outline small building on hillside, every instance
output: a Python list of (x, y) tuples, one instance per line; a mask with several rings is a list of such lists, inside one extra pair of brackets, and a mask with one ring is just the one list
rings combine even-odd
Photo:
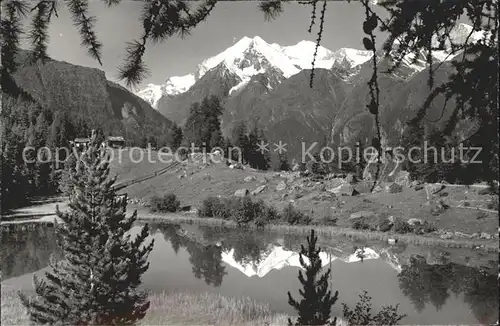
[(90, 139), (88, 138), (76, 138), (70, 143), (78, 150), (82, 150), (86, 149), (90, 141)]
[(125, 139), (121, 136), (108, 136), (106, 142), (108, 147), (115, 148), (121, 148), (125, 147)]

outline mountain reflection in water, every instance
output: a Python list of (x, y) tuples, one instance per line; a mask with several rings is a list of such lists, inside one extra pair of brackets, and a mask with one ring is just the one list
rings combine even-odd
[[(305, 241), (305, 237), (267, 232), (256, 232), (245, 230), (183, 225), (153, 224), (150, 229), (156, 239), (154, 251), (150, 257), (151, 264), (150, 269), (144, 277), (145, 286), (154, 291), (174, 290), (195, 291), (211, 291), (230, 296), (246, 296), (269, 303), (276, 311), (289, 312), (286, 297), (286, 290), (297, 291), (297, 270), (300, 266), (298, 257), (299, 245)], [(446, 257), (434, 262), (423, 256), (405, 255), (404, 249), (365, 247), (363, 254), (364, 264), (360, 262), (360, 249), (356, 250), (332, 248), (322, 254), (323, 265), (332, 265), (332, 286), (339, 289), (341, 301), (353, 305), (357, 300), (359, 290), (367, 289), (374, 300), (374, 305), (401, 303), (400, 311), (409, 315), (403, 323), (457, 324), (493, 324), (498, 318), (498, 300), (497, 267), (474, 268), (447, 261)], [(57, 247), (53, 227), (39, 226), (34, 229), (2, 234), (1, 261), (3, 280), (16, 277), (39, 270), (47, 266), (51, 254), (55, 254), (56, 259), (62, 256)], [(320, 239), (320, 246), (324, 247), (328, 244), (335, 244), (335, 240)], [(340, 308), (334, 307), (334, 313), (341, 314)], [(428, 249), (421, 247), (424, 253)]]

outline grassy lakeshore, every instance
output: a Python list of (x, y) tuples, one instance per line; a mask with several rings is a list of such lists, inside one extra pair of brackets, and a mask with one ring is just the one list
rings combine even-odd
[[(204, 293), (197, 294), (176, 292), (178, 293), (169, 293), (153, 294), (149, 297), (151, 305), (145, 317), (140, 324), (145, 325), (246, 325), (283, 325), (287, 324), (287, 315), (273, 313), (268, 305), (259, 303), (247, 298), (238, 299), (223, 296), (218, 294)], [(28, 325), (29, 321), (25, 309), (22, 305), (15, 290), (2, 287), (1, 313), (1, 325)]]
[[(311, 228), (314, 228), (319, 236), (327, 237), (342, 236), (357, 240), (374, 240), (387, 242), (390, 239), (395, 239), (399, 242), (415, 245), (432, 246), (448, 248), (457, 248), (472, 249), (476, 248), (488, 252), (498, 252), (498, 239), (485, 240), (479, 239), (441, 239), (431, 234), (425, 236), (410, 234), (398, 234), (390, 232), (383, 232), (364, 230), (354, 230), (356, 229), (319, 225), (297, 225), (273, 224), (269, 224), (264, 227), (269, 230), (301, 235), (308, 235)], [(204, 218), (196, 216), (193, 214), (171, 214), (149, 213), (141, 212), (138, 216), (139, 221), (143, 222), (166, 223), (181, 223), (206, 226), (215, 226), (238, 227), (234, 221), (215, 218)], [(255, 228), (254, 226), (248, 225), (247, 228)]]

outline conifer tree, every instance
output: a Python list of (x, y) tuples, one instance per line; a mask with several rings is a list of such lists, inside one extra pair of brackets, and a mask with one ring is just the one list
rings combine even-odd
[(244, 163), (248, 161), (250, 145), (249, 138), (247, 134), (247, 128), (244, 122), (243, 121), (236, 123), (232, 131), (232, 143), (235, 147), (239, 148), (243, 157), (237, 158)]
[(263, 131), (256, 126), (255, 126), (250, 133), (248, 137), (248, 161), (251, 167), (262, 170), (267, 170), (270, 165), (270, 157), (268, 152), (259, 149), (259, 144), (261, 143), (266, 144), (267, 142)]
[(60, 261), (51, 260), (50, 267), (43, 279), (34, 276), (35, 297), (28, 297), (19, 292), (23, 305), (28, 309), (30, 320), (36, 324), (87, 325), (132, 325), (144, 317), (149, 306), (146, 293), (138, 289), (142, 276), (149, 266), (147, 259), (153, 247), (153, 242), (145, 243), (149, 233), (148, 225), (144, 226), (132, 240), (130, 232), (137, 217), (137, 212), (126, 218), (126, 198), (118, 198), (113, 188), (116, 178), (109, 178), (109, 163), (106, 149), (100, 147), (94, 132), (89, 148), (78, 158), (75, 168), (70, 170), (68, 184), (69, 210), (65, 212), (57, 211), (57, 216), (64, 222), (56, 225), (58, 237), (58, 245), (62, 250), (64, 259)]
[(171, 148), (172, 152), (173, 151), (177, 150), (180, 146), (182, 142), (183, 138), (183, 132), (181, 128), (174, 122), (171, 127), (168, 134), (168, 144)]
[[(323, 325), (327, 324), (336, 325), (336, 317), (330, 322), (331, 308), (338, 299), (338, 290), (333, 296), (329, 286), (328, 278), (331, 272), (330, 268), (325, 274), (320, 275), (322, 268), (322, 262), (319, 254), (321, 249), (316, 247), (317, 239), (313, 230), (311, 230), (311, 235), (307, 237), (307, 249), (301, 244), (300, 260), (300, 264), (306, 271), (304, 276), (301, 270), (298, 277), (303, 287), (299, 292), (302, 298), (299, 302), (292, 298), (290, 291), (288, 294), (289, 304), (298, 312), (299, 316), (295, 325)], [(289, 325), (293, 325), (291, 319), (288, 320)], [(307, 264), (304, 258), (305, 256), (308, 260)]]

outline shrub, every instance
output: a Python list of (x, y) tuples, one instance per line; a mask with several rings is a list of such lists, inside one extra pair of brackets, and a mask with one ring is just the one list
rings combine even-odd
[(214, 217), (223, 219), (228, 220), (233, 218), (235, 214), (236, 211), (240, 205), (240, 199), (235, 197), (232, 197), (228, 198), (223, 198), (219, 199), (219, 201), (214, 202), (213, 207), (213, 211)]
[(164, 197), (154, 196), (152, 197), (150, 203), (150, 208), (152, 212), (159, 212), (163, 213), (168, 212), (175, 212), (179, 210), (180, 206), (180, 202), (177, 198), (175, 194), (170, 193), (163, 196)]
[(208, 197), (203, 201), (201, 206), (199, 210), (198, 211), (198, 215), (201, 217), (214, 217), (214, 207), (218, 204), (220, 203), (220, 199), (216, 197)]
[(370, 229), (370, 225), (363, 219), (356, 219), (352, 224), (352, 228), (358, 230), (365, 230)]
[(234, 215), (240, 204), (239, 198), (222, 198), (210, 196), (204, 200), (198, 214), (201, 217), (211, 217), (225, 219), (231, 219)]
[(338, 218), (333, 218), (327, 215), (326, 215), (322, 217), (318, 222), (319, 225), (330, 226), (337, 226), (337, 224)]
[(371, 298), (366, 291), (359, 295), (360, 301), (357, 302), (354, 310), (350, 309), (345, 303), (342, 304), (343, 308), (343, 317), (347, 325), (397, 325), (407, 314), (398, 314), (399, 303), (395, 306), (383, 306), (381, 311), (374, 315), (371, 314), (372, 308)]
[(237, 207), (234, 211), (233, 219), (238, 225), (245, 224), (255, 220), (255, 219), (260, 218), (264, 215), (265, 211), (265, 206), (264, 201), (260, 200), (256, 202), (253, 202), (250, 197), (245, 196), (244, 198), (238, 199), (239, 203)]
[(405, 221), (402, 220), (398, 218), (394, 220), (394, 230), (396, 233), (403, 234), (413, 232), (413, 230), (412, 226)]
[(388, 218), (385, 218), (381, 220), (378, 226), (379, 231), (383, 232), (387, 232), (391, 230), (394, 225)]
[(280, 216), (277, 210), (273, 207), (267, 204), (262, 200), (254, 201), (249, 197), (247, 196), (243, 198), (233, 197), (225, 198), (209, 197), (204, 200), (198, 213), (200, 217), (211, 217), (229, 220), (229, 219), (233, 220), (240, 225), (247, 224), (252, 222), (258, 226), (263, 226), (268, 223), (274, 221), (279, 220)]
[(437, 230), (437, 229), (434, 224), (431, 223), (427, 221), (424, 221), (423, 224), (416, 223), (418, 224), (413, 225), (413, 232), (416, 234), (424, 234), (433, 232)]
[(268, 205), (265, 210), (265, 217), (268, 222), (278, 221), (281, 217), (279, 213), (275, 207)]
[(290, 225), (306, 225), (310, 224), (312, 219), (307, 215), (296, 209), (294, 207), (290, 202), (284, 209), (282, 215), (282, 219), (285, 221)]

